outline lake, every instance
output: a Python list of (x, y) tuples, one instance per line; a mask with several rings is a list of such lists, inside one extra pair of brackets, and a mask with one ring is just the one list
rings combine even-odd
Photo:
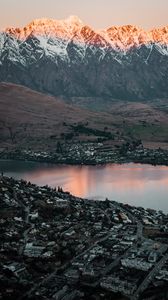
[(129, 163), (131, 164), (113, 164), (93, 166), (82, 166), (60, 165), (55, 165), (40, 163), (2, 160), (4, 161), (0, 161), (0, 171), (3, 171), (5, 176), (11, 176), (17, 179), (23, 179), (42, 186), (47, 184), (52, 187), (56, 187), (60, 186), (65, 190), (70, 192), (74, 195), (85, 198), (103, 200), (106, 198), (136, 206), (142, 206), (146, 208), (151, 208), (168, 212), (168, 167), (164, 166), (154, 166)]

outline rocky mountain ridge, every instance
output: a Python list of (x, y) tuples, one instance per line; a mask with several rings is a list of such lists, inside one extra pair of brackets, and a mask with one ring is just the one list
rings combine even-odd
[(78, 17), (74, 16), (70, 16), (67, 20), (57, 20), (44, 18), (42, 19), (37, 19), (33, 21), (23, 28), (7, 28), (5, 31), (6, 34), (12, 35), (19, 40), (25, 41), (27, 39), (34, 36), (39, 36), (47, 38), (60, 38), (69, 41), (69, 39), (81, 43), (90, 40), (93, 45), (97, 44), (95, 39), (91, 39), (96, 36), (110, 47), (115, 47), (121, 50), (127, 50), (132, 47), (136, 47), (142, 45), (146, 45), (152, 43), (159, 43), (163, 45), (168, 45), (168, 26), (161, 28), (155, 28), (151, 30), (146, 31), (136, 26), (131, 25), (117, 26), (113, 26), (107, 29), (101, 30), (96, 31), (89, 26), (84, 24)]
[(8, 28), (4, 31), (0, 33), (0, 81), (11, 82), (24, 85), (39, 91), (55, 95), (63, 95), (67, 97), (86, 97), (91, 96), (108, 97), (133, 100), (150, 98), (164, 98), (168, 96), (168, 27), (164, 27), (159, 29), (154, 29), (148, 32), (138, 27), (129, 25), (117, 27), (112, 27), (108, 29), (96, 31), (86, 25), (77, 17), (72, 16), (65, 20), (58, 20), (39, 19), (32, 22), (23, 28)]

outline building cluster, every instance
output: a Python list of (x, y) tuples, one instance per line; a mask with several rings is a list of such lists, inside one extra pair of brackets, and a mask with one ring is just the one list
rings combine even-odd
[(30, 160), (35, 161), (57, 163), (80, 164), (93, 164), (116, 163), (126, 163), (130, 162), (155, 164), (162, 165), (167, 165), (168, 159), (168, 151), (161, 149), (150, 149), (144, 148), (142, 144), (135, 146), (129, 143), (124, 143), (124, 141), (118, 142), (111, 144), (110, 142), (105, 143), (103, 142), (66, 142), (66, 143), (58, 141), (54, 149), (46, 151), (38, 151), (26, 149), (16, 149), (12, 151), (5, 151), (0, 154), (1, 158), (6, 158), (24, 160)]
[(100, 201), (77, 198), (59, 188), (54, 190), (47, 186), (39, 187), (23, 180), (18, 181), (1, 175), (0, 183), (0, 299), (79, 299), (110, 299), (121, 294), (124, 299), (144, 299), (148, 296), (152, 299), (167, 299), (168, 295), (167, 283), (168, 279), (168, 216), (162, 212), (127, 205), (108, 200)]

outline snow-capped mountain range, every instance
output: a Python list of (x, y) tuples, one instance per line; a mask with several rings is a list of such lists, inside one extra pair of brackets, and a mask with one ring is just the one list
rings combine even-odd
[(162, 28), (146, 31), (138, 27), (129, 25), (110, 28), (96, 31), (89, 26), (84, 24), (77, 16), (72, 16), (65, 20), (39, 19), (35, 20), (23, 28), (8, 28), (0, 33), (0, 81), (8, 81), (25, 85), (37, 90), (49, 93), (54, 95), (79, 96), (109, 96), (115, 98), (135, 99), (162, 97), (168, 97), (168, 26)]

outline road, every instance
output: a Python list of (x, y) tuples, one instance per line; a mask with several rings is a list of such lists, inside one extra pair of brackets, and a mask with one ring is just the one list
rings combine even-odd
[(113, 201), (112, 204), (114, 208), (118, 208), (119, 209), (129, 217), (131, 221), (137, 224), (137, 239), (141, 239), (142, 241), (143, 237), (143, 225), (139, 219), (132, 214), (129, 210), (122, 207), (121, 206), (120, 204)]
[(140, 285), (134, 294), (131, 298), (131, 300), (135, 300), (139, 299), (139, 295), (147, 288), (150, 283), (154, 278), (155, 276), (159, 271), (168, 259), (168, 253), (164, 255), (158, 262), (146, 277)]
[(24, 221), (26, 225), (29, 225), (29, 228), (25, 229), (23, 232), (23, 244), (20, 246), (19, 251), (19, 255), (22, 255), (25, 248), (25, 246), (27, 242), (28, 238), (28, 234), (31, 229), (32, 229), (34, 225), (31, 223), (29, 219), (31, 206), (30, 205), (26, 205), (17, 197), (17, 193), (15, 191), (14, 196), (14, 198), (17, 199), (18, 204), (19, 203), (23, 210), (25, 215), (24, 216)]

